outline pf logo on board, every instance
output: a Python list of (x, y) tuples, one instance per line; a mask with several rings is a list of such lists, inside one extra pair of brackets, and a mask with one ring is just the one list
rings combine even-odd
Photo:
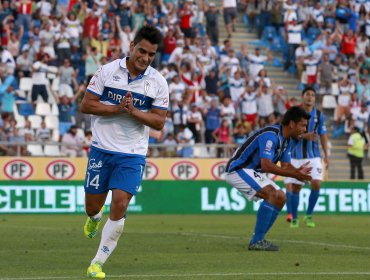
[(174, 178), (178, 180), (193, 180), (197, 178), (199, 173), (199, 169), (197, 165), (196, 166), (193, 162), (187, 161), (179, 161), (173, 165), (171, 169), (171, 173)]
[(34, 169), (31, 163), (25, 160), (17, 159), (19, 160), (13, 160), (9, 162), (5, 165), (3, 170), (6, 177), (7, 177), (12, 180), (25, 180), (29, 178), (33, 173)]
[(66, 160), (56, 160), (49, 163), (46, 168), (46, 173), (51, 179), (56, 180), (68, 180), (74, 176), (76, 170), (74, 165), (70, 162)]
[(152, 162), (151, 161), (147, 161), (146, 164), (143, 175), (143, 180), (155, 180), (159, 173), (159, 169), (157, 165), (156, 165)]
[(219, 180), (224, 180), (225, 178), (225, 171), (227, 163), (227, 161), (221, 161), (219, 162), (218, 162), (211, 167), (211, 173), (214, 179)]

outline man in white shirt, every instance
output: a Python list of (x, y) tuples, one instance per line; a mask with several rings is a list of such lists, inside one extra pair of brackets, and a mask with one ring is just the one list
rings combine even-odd
[(131, 199), (137, 192), (141, 184), (148, 148), (149, 132), (150, 128), (160, 130), (164, 127), (169, 100), (168, 87), (166, 80), (158, 71), (150, 66), (154, 59), (159, 45), (163, 39), (159, 30), (154, 27), (144, 26), (139, 30), (134, 39), (130, 44), (130, 57), (116, 60), (99, 68), (95, 73), (88, 86), (80, 107), (81, 113), (92, 114), (92, 145), (89, 157), (84, 187), (85, 191), (85, 208), (88, 218), (84, 227), (85, 236), (89, 238), (95, 237), (102, 217), (102, 209), (104, 205), (109, 191), (113, 192), (110, 207), (110, 216), (104, 227), (98, 251), (87, 271), (87, 276), (94, 278), (105, 278), (105, 274), (102, 270), (102, 266), (113, 251), (123, 230), (128, 205)]
[(284, 68), (287, 71), (290, 66), (295, 59), (295, 52), (298, 47), (301, 43), (302, 40), (301, 35), (302, 29), (302, 25), (298, 24), (297, 18), (295, 15), (295, 18), (294, 16), (289, 24), (288, 22), (287, 31), (285, 35), (285, 38), (287, 42), (289, 47), (287, 60), (286, 60)]
[(49, 58), (48, 54), (44, 53), (41, 57), (40, 60), (35, 62), (32, 67), (32, 83), (31, 98), (32, 102), (36, 102), (40, 94), (44, 102), (48, 102), (48, 95), (47, 86), (48, 82), (46, 76), (47, 71), (48, 73), (48, 65), (47, 65)]

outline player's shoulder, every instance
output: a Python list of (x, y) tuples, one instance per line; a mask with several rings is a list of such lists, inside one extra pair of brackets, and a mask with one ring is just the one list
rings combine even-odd
[(159, 85), (164, 85), (168, 86), (167, 80), (164, 77), (158, 70), (150, 66), (149, 67), (149, 74), (150, 78), (156, 81), (156, 83), (161, 84)]

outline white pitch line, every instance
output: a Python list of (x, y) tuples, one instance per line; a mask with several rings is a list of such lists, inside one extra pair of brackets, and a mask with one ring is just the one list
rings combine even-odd
[[(337, 276), (341, 275), (352, 276), (365, 276), (370, 275), (370, 272), (278, 272), (260, 273), (256, 273), (250, 272), (252, 273), (210, 273), (188, 274), (149, 274), (137, 275), (133, 274), (129, 275), (108, 275), (107, 278), (172, 278), (195, 277), (204, 277), (208, 276), (213, 277), (222, 277), (245, 276)], [(50, 276), (48, 277), (37, 277), (15, 278), (0, 278), (0, 280), (44, 280), (51, 279), (49, 280), (68, 279), (80, 279), (83, 277), (81, 276), (56, 277)]]
[[(276, 240), (270, 240), (279, 242), (288, 243), (304, 244), (311, 245), (323, 246), (341, 248), (353, 249), (370, 250), (370, 247), (366, 247), (349, 245), (335, 244), (319, 242), (306, 241), (296, 240), (278, 240), (274, 239)], [(209, 234), (195, 233), (185, 232), (180, 234), (184, 235), (202, 237), (207, 237), (225, 239), (243, 239), (243, 237), (235, 236)]]

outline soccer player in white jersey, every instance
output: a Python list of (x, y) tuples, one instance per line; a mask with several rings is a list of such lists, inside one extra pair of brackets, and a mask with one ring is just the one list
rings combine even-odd
[(81, 112), (92, 115), (92, 131), (93, 135), (91, 152), (88, 161), (84, 187), (85, 191), (85, 209), (88, 216), (84, 229), (85, 237), (92, 238), (96, 235), (101, 218), (108, 191), (112, 191), (112, 200), (110, 206), (110, 215), (103, 229), (101, 240), (97, 253), (87, 271), (87, 277), (105, 279), (105, 274), (102, 270), (103, 265), (116, 246), (124, 227), (125, 215), (129, 202), (140, 186), (146, 161), (149, 133), (150, 128), (161, 130), (165, 123), (169, 97), (167, 81), (159, 72), (150, 66), (155, 56), (162, 37), (159, 31), (153, 27), (145, 26), (139, 30), (130, 46), (130, 56), (116, 60), (99, 68), (91, 80), (81, 104)]

